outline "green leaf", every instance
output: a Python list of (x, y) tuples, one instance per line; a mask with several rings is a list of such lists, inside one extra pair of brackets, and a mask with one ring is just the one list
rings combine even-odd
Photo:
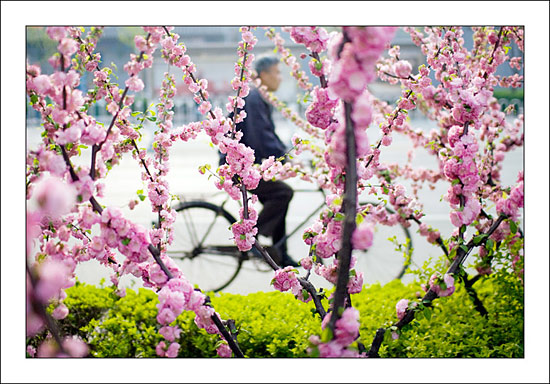
[(460, 179), (459, 178), (455, 178), (452, 182), (452, 184), (451, 182), (452, 186), (456, 185), (460, 183)]
[(391, 335), (391, 331), (388, 329), (387, 328), (384, 334), (383, 341), (386, 344), (390, 342), (391, 342), (392, 338)]
[(122, 245), (123, 243), (126, 247), (130, 242), (131, 240), (130, 238), (126, 238), (122, 240)]
[(240, 236), (240, 240), (245, 240), (246, 239), (246, 235), (242, 234)]
[(424, 317), (427, 318), (425, 319), (429, 321), (431, 320), (431, 316), (432, 314), (430, 309), (428, 308), (427, 308), (423, 311)]
[(333, 338), (333, 333), (329, 326), (327, 326), (322, 332), (321, 336), (321, 340), (323, 343), (327, 343), (331, 341)]
[(341, 213), (339, 213), (339, 212), (335, 214), (334, 220), (337, 221), (343, 221), (345, 219), (345, 215)]
[(138, 195), (138, 196), (141, 201), (144, 201), (146, 197), (145, 195), (141, 194)]
[(480, 234), (482, 235), (475, 236), (473, 240), (474, 241), (474, 245), (478, 245), (488, 236), (485, 234)]
[(35, 94), (34, 93), (31, 97), (31, 103), (33, 104), (37, 103), (39, 99), (37, 95)]
[(516, 223), (512, 220), (510, 220), (509, 223), (511, 233), (513, 234), (517, 233), (518, 228)]
[(462, 244), (461, 246), (460, 244), (460, 248), (466, 253), (470, 250), (469, 249), (466, 245)]

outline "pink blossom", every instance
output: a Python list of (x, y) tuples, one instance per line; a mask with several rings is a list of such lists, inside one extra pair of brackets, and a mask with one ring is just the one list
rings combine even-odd
[(454, 279), (451, 275), (445, 274), (442, 279), (440, 273), (436, 273), (431, 276), (429, 283), (431, 291), (433, 291), (440, 297), (449, 296), (453, 294), (455, 290), (454, 283)]
[(352, 237), (352, 244), (355, 249), (362, 249), (364, 250), (369, 248), (372, 246), (374, 234), (374, 227), (371, 222), (364, 221), (354, 230)]
[(359, 312), (356, 308), (350, 307), (345, 309), (340, 318), (336, 322), (336, 327), (334, 336), (338, 342), (346, 346), (352, 343), (359, 335)]
[(160, 357), (164, 357), (166, 354), (165, 350), (166, 346), (166, 345), (164, 341), (160, 341), (158, 345), (157, 343), (156, 350), (156, 354)]
[(36, 200), (41, 211), (45, 215), (52, 218), (57, 218), (69, 212), (73, 208), (76, 203), (76, 192), (73, 186), (69, 185), (57, 178), (53, 177), (49, 177), (39, 183), (36, 189), (35, 194)]
[(52, 84), (49, 76), (47, 75), (40, 75), (35, 77), (32, 81), (33, 84), (35, 88), (38, 93), (43, 95), (47, 94), (50, 90), (52, 86)]
[(63, 342), (63, 346), (66, 351), (70, 357), (83, 357), (87, 356), (89, 349), (86, 343), (83, 342), (79, 337), (75, 336), (71, 336), (66, 338)]
[(232, 351), (228, 344), (224, 343), (223, 343), (216, 349), (218, 356), (225, 358), (228, 358), (232, 356)]
[(172, 326), (164, 326), (159, 329), (159, 333), (167, 340), (169, 341), (173, 341), (179, 338), (181, 331), (180, 327), (175, 326), (171, 327)]
[(64, 55), (70, 56), (74, 54), (77, 50), (78, 49), (78, 45), (76, 41), (71, 38), (66, 37), (61, 40), (59, 45), (58, 46), (58, 50)]
[(39, 267), (39, 279), (36, 288), (35, 294), (43, 303), (47, 303), (48, 300), (59, 294), (61, 289), (67, 288), (71, 285), (72, 271), (70, 267), (66, 264), (64, 262), (51, 259), (49, 259), (41, 263)]
[(176, 342), (174, 342), (170, 344), (170, 345), (166, 351), (165, 357), (173, 358), (177, 357), (178, 352), (180, 347), (180, 344)]
[(51, 39), (59, 41), (63, 39), (67, 34), (68, 30), (68, 27), (46, 27), (46, 32)]
[(30, 345), (28, 345), (26, 350), (28, 355), (31, 357), (34, 357), (36, 353), (36, 348)]
[(305, 257), (300, 260), (300, 266), (305, 269), (308, 270), (310, 270), (311, 269), (313, 265), (313, 261), (311, 257), (307, 256), (309, 257)]
[(63, 304), (60, 304), (60, 305), (56, 307), (54, 311), (52, 313), (52, 317), (53, 317), (58, 320), (64, 319), (68, 314), (69, 312), (68, 308)]
[(169, 324), (173, 322), (176, 318), (175, 314), (174, 313), (171, 309), (167, 308), (162, 308), (159, 312), (157, 316), (157, 321), (161, 324)]
[(144, 89), (144, 84), (142, 80), (136, 75), (135, 75), (126, 80), (125, 84), (131, 91), (138, 92)]
[(286, 268), (275, 270), (275, 276), (272, 281), (274, 288), (282, 292), (287, 291), (291, 289), (295, 286), (299, 285), (299, 283), (294, 272), (293, 271), (293, 267), (287, 266)]
[(352, 114), (351, 116), (356, 126), (365, 129), (371, 124), (372, 120), (373, 111), (371, 106), (372, 102), (370, 95), (366, 91), (357, 98), (353, 106)]
[(364, 276), (363, 272), (356, 272), (354, 276), (350, 277), (347, 287), (349, 295), (350, 294), (355, 294), (361, 292), (363, 287), (364, 280), (363, 276)]
[(408, 78), (412, 70), (412, 66), (411, 65), (408, 61), (404, 60), (400, 60), (395, 63), (393, 68), (396, 75), (401, 78)]
[(401, 299), (396, 305), (397, 316), (399, 320), (402, 320), (403, 319), (408, 308), (409, 302), (409, 300), (405, 299)]

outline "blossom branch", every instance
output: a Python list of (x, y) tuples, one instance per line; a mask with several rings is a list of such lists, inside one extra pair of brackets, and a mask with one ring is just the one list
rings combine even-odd
[[(127, 85), (124, 90), (120, 99), (117, 110), (114, 115), (107, 131), (104, 139), (98, 144), (94, 144), (92, 147), (91, 162), (90, 173), (90, 177), (95, 181), (95, 177), (96, 169), (95, 171), (96, 158), (97, 154), (101, 149), (103, 145), (107, 140), (117, 118), (119, 113), (122, 108), (123, 103), (129, 89), (129, 86)], [(139, 56), (136, 63), (140, 63), (144, 56), (144, 51), (141, 51)], [(146, 38), (147, 43), (151, 35), (150, 32)]]
[[(480, 245), (486, 241), (498, 227), (507, 215), (501, 214), (486, 233), (485, 239), (476, 245), (473, 238), (470, 241), (467, 246), (467, 250), (464, 250), (461, 246), (457, 247), (456, 255), (457, 255), (447, 272), (447, 274), (456, 274), (463, 263), (473, 248)], [(387, 330), (384, 328), (378, 329), (368, 354), (369, 357), (379, 357), (378, 352), (383, 341), (383, 337), (379, 337)], [(414, 319), (415, 311), (414, 309), (407, 309), (404, 315), (401, 319), (395, 326), (397, 329), (401, 329), (408, 324)], [(437, 293), (431, 287), (422, 299), (422, 302), (428, 305), (438, 297)]]
[(329, 325), (334, 332), (336, 322), (340, 316), (340, 308), (344, 308), (347, 295), (347, 286), (349, 279), (349, 273), (352, 249), (351, 238), (356, 226), (355, 216), (357, 201), (357, 182), (356, 159), (356, 149), (354, 125), (351, 119), (352, 105), (346, 102), (344, 105), (346, 118), (346, 137), (347, 159), (345, 183), (343, 209), (344, 207), (345, 216), (343, 225), (342, 246), (337, 256), (338, 262), (338, 276), (332, 309), (332, 313)]

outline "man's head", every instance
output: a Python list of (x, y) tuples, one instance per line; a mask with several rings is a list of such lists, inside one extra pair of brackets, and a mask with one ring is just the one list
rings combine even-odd
[(258, 57), (255, 61), (255, 69), (261, 81), (262, 85), (266, 86), (268, 91), (274, 92), (278, 89), (280, 84), (282, 80), (280, 71), (279, 66), (279, 61), (276, 57), (265, 55)]

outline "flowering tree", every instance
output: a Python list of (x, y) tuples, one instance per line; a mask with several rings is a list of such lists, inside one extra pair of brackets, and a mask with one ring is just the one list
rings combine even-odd
[[(487, 313), (472, 287), (476, 280), (502, 267), (523, 275), (523, 235), (518, 222), (523, 202), (523, 172), (513, 187), (501, 184), (500, 175), (504, 153), (523, 144), (522, 115), (511, 122), (493, 95), (494, 87), (522, 87), (523, 76), (499, 76), (496, 69), (505, 64), (522, 69), (522, 58), (507, 56), (513, 43), (523, 51), (523, 29), (519, 27), (473, 27), (473, 49), (467, 50), (460, 27), (403, 28), (426, 57), (426, 64), (416, 68), (401, 58), (399, 46), (389, 46), (396, 27), (345, 27), (331, 34), (321, 27), (288, 27), (281, 29), (309, 51), (309, 70), (320, 82), (314, 87), (276, 30), (263, 28), (302, 89), (311, 98), (304, 119), (259, 85), (262, 95), (303, 131), (292, 138), (294, 153), (309, 151), (314, 158), (315, 170), (271, 157), (258, 166), (254, 165), (254, 151), (240, 142), (242, 134), (235, 125), (247, 117), (243, 107), (252, 82), (256, 27), (242, 27), (232, 86), (236, 94), (230, 97), (224, 111), (210, 103), (207, 80), (197, 78), (197, 69), (172, 27), (144, 27), (145, 36), (135, 35), (136, 53), (123, 68), (130, 75), (123, 90), (113, 81), (112, 69), (101, 67), (101, 54), (94, 51), (103, 29), (99, 28), (49, 27), (46, 31), (59, 50), (49, 61), (56, 72), (46, 76), (38, 66), (27, 64), (27, 94), (34, 109), (41, 113), (44, 128), (42, 144), (27, 153), (27, 198), (35, 197), (38, 209), (27, 212), (27, 335), (32, 336), (47, 326), (54, 340), (40, 345), (37, 356), (85, 356), (88, 347), (76, 338), (63, 338), (45, 307), (54, 302), (53, 318), (61, 319), (67, 315), (63, 290), (74, 284), (74, 271), (78, 262), (95, 259), (113, 270), (113, 284), (125, 273), (141, 278), (144, 285), (157, 291), (159, 333), (166, 339), (157, 346), (158, 356), (177, 357), (179, 329), (171, 324), (182, 311), (194, 311), (196, 325), (221, 337), (218, 355), (242, 357), (232, 320), (223, 321), (202, 291), (193, 288), (177, 265), (165, 254), (172, 241), (175, 214), (170, 205), (171, 195), (166, 178), (171, 145), (178, 140), (191, 141), (203, 130), (228, 161), (213, 173), (216, 187), (242, 204), (238, 221), (230, 227), (236, 244), (242, 252), (256, 248), (274, 271), (273, 288), (292, 292), (300, 301), (313, 301), (322, 322), (322, 333), (310, 336), (312, 356), (330, 357), (375, 357), (386, 334), (397, 338), (420, 311), (429, 312), (434, 299), (453, 294), (457, 280), (464, 284), (481, 316)], [(359, 340), (359, 313), (352, 305), (352, 295), (361, 291), (364, 275), (354, 269), (353, 249), (369, 249), (375, 225), (397, 225), (417, 225), (421, 235), (441, 249), (443, 257), (426, 281), (424, 296), (415, 300), (404, 298), (396, 304), (397, 323), (378, 329), (369, 350)], [(327, 190), (326, 208), (303, 234), (310, 251), (300, 262), (307, 275), (303, 276), (290, 267), (280, 268), (256, 238), (256, 196), (249, 193), (263, 179), (299, 177)], [(148, 183), (148, 198), (158, 218), (158, 227), (149, 230), (126, 219), (120, 209), (100, 204), (104, 186), (100, 181), (127, 151), (142, 165), (142, 179)], [(145, 88), (140, 73), (152, 66), (155, 50), (160, 49), (163, 60), (183, 71), (184, 80), (204, 119), (173, 128), (173, 98), (176, 92), (174, 75), (165, 74), (155, 112), (133, 110), (134, 95)], [(438, 182), (448, 184), (446, 199), (451, 209), (449, 220), (456, 229), (449, 239), (442, 238), (438, 230), (422, 222), (424, 212), (415, 190)], [(391, 147), (393, 134), (402, 134), (436, 158), (439, 170), (412, 169), (411, 164), (385, 164), (379, 160), (384, 147)], [(368, 87), (376, 79), (401, 85), (401, 96), (394, 105), (379, 100)], [(153, 158), (137, 145), (145, 118), (156, 123)], [(407, 113), (417, 108), (438, 125), (429, 133), (412, 129)], [(312, 271), (336, 285), (327, 309), (323, 304), (323, 296), (308, 279)], [(90, 106), (103, 98), (113, 119), (105, 126), (90, 114)], [(84, 72), (92, 73), (95, 87), (85, 94), (76, 89)], [(358, 195), (364, 192), (378, 196), (385, 204), (358, 205)], [(464, 270), (464, 261), (475, 249), (474, 264), (479, 274), (471, 278)], [(83, 165), (80, 148), (91, 145), (90, 166)], [(416, 188), (410, 195), (398, 179), (413, 179)], [(379, 132), (377, 143), (368, 143), (367, 128)]]

